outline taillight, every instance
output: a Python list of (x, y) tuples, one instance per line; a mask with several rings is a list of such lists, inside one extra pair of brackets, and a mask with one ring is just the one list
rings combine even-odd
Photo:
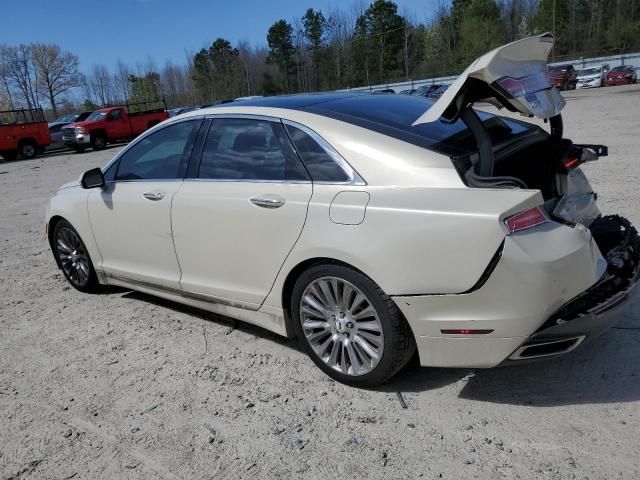
[(506, 76), (497, 80), (496, 83), (509, 94), (514, 97), (518, 97), (550, 88), (551, 86), (547, 77), (543, 72), (537, 72), (530, 75), (518, 78), (515, 78)]
[(573, 169), (579, 166), (582, 162), (580, 158), (578, 157), (568, 157), (562, 161), (566, 169), (569, 170)]
[(518, 213), (505, 219), (504, 222), (509, 232), (512, 233), (536, 226), (544, 223), (548, 221), (548, 219), (541, 207), (536, 207), (531, 209)]

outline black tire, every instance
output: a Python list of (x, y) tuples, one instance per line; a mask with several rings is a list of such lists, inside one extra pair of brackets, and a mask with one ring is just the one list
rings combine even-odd
[[(82, 292), (91, 293), (98, 291), (100, 287), (95, 270), (86, 247), (80, 236), (70, 223), (65, 220), (61, 220), (56, 223), (53, 233), (51, 244), (55, 260), (68, 282), (76, 289)], [(87, 262), (85, 264), (88, 270), (86, 277), (80, 278), (79, 274), (74, 275), (74, 270), (79, 270), (79, 268), (74, 268), (76, 264), (69, 261), (64, 266), (60, 256), (68, 253), (60, 243), (61, 240), (69, 248), (82, 247), (73, 251), (74, 258), (79, 252), (78, 258), (85, 257)], [(69, 231), (77, 238), (78, 244), (74, 246), (69, 240)], [(76, 262), (80, 263), (77, 259)]]
[(19, 144), (18, 151), (19, 156), (23, 159), (31, 159), (36, 157), (38, 153), (38, 147), (36, 143), (32, 141), (24, 141)]
[(107, 146), (107, 139), (105, 135), (103, 134), (92, 134), (91, 137), (91, 147), (96, 151), (104, 150)]
[(16, 160), (17, 156), (17, 151), (13, 150), (9, 150), (11, 151), (4, 151), (0, 152), (0, 154), (5, 160), (10, 161)]
[[(381, 384), (387, 381), (401, 370), (413, 356), (416, 350), (415, 340), (411, 329), (393, 300), (383, 292), (381, 288), (371, 279), (358, 271), (339, 264), (319, 264), (311, 267), (300, 275), (295, 284), (292, 292), (290, 310), (295, 332), (303, 349), (320, 369), (335, 380), (356, 387), (369, 387)], [(360, 375), (351, 375), (340, 372), (329, 366), (314, 350), (307, 339), (303, 330), (300, 315), (300, 307), (303, 293), (310, 284), (324, 277), (333, 277), (347, 282), (358, 288), (365, 296), (375, 310), (382, 326), (383, 340), (383, 347), (382, 354), (377, 364), (367, 373)]]

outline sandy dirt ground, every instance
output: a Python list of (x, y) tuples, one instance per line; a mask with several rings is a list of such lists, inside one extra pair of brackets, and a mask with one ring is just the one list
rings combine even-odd
[[(298, 348), (296, 343), (253, 327), (132, 292), (116, 290), (96, 295), (82, 294), (69, 287), (55, 265), (43, 232), (44, 205), (60, 184), (78, 177), (83, 170), (104, 164), (121, 147), (113, 147), (103, 152), (50, 154), (31, 161), (0, 162), (0, 477), (4, 479), (217, 478), (445, 478), (640, 479), (640, 294), (617, 325), (605, 335), (562, 359), (515, 367), (475, 371), (410, 367), (382, 389), (358, 390), (330, 381)], [(640, 85), (566, 93), (565, 133), (576, 142), (609, 144), (612, 155), (586, 167), (605, 213), (621, 213), (640, 226)], [(403, 408), (397, 393), (401, 393), (407, 408)]]

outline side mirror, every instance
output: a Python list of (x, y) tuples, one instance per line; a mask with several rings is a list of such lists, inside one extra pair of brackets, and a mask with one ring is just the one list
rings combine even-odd
[(82, 188), (86, 189), (95, 188), (101, 188), (105, 186), (105, 181), (104, 176), (100, 168), (95, 168), (85, 172), (82, 176), (81, 181)]

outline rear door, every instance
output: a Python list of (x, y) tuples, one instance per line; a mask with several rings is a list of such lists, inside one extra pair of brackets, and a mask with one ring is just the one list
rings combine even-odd
[(185, 291), (206, 296), (214, 301), (242, 306), (249, 309), (257, 309), (266, 297), (284, 261), (300, 235), (306, 218), (307, 208), (312, 192), (312, 185), (303, 166), (293, 150), (279, 119), (260, 117), (217, 117), (212, 120), (204, 144), (200, 163), (176, 194), (173, 201), (172, 224), (176, 251), (182, 272), (181, 285)]

